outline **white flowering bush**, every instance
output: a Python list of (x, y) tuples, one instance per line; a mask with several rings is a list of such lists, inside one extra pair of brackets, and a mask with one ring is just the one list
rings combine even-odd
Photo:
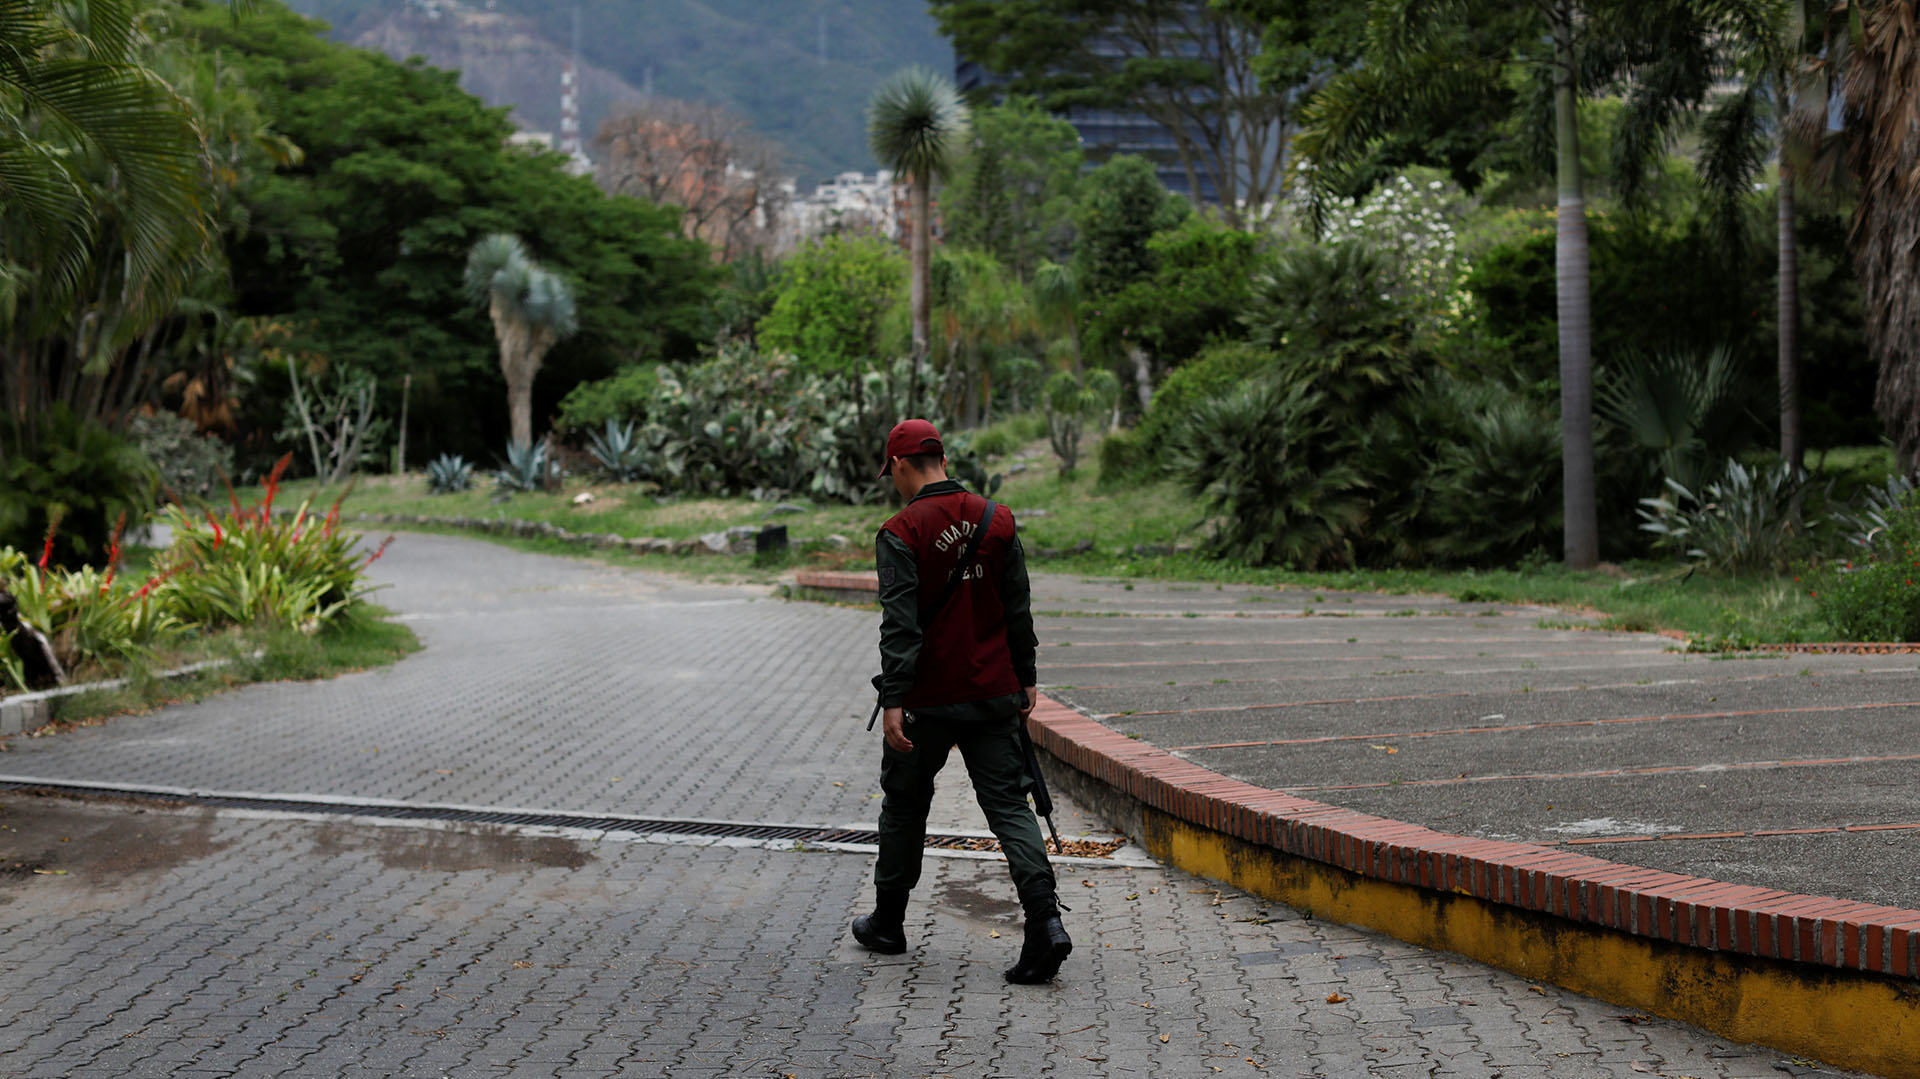
[(1362, 199), (1335, 202), (1328, 210), (1321, 242), (1331, 244), (1358, 242), (1388, 257), (1393, 291), (1419, 311), (1422, 330), (1444, 332), (1456, 328), (1470, 300), (1462, 285), (1471, 267), (1460, 246), (1456, 227), (1467, 209), (1469, 198), (1437, 170), (1413, 170), (1381, 185)]

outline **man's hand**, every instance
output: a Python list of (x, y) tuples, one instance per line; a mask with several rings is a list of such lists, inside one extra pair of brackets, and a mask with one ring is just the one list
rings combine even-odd
[(905, 713), (903, 708), (884, 708), (883, 717), (883, 727), (886, 743), (898, 752), (907, 753), (913, 751), (914, 745), (906, 736), (904, 732)]
[(1037, 686), (1024, 686), (1022, 690), (1024, 697), (1024, 703), (1020, 711), (1020, 715), (1023, 722), (1029, 719), (1032, 712), (1037, 704)]

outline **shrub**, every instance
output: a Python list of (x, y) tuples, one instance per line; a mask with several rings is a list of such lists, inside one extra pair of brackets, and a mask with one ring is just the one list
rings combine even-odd
[(1421, 401), (1439, 413), (1440, 428), (1426, 444), (1433, 456), (1424, 480), (1423, 547), (1427, 557), (1439, 562), (1483, 564), (1513, 561), (1538, 551), (1553, 550), (1560, 541), (1562, 514), (1561, 442), (1554, 412), (1538, 402), (1497, 383), (1466, 384), (1438, 379)]
[(1293, 244), (1281, 250), (1267, 273), (1256, 281), (1254, 299), (1245, 318), (1253, 343), (1280, 354), (1289, 377), (1311, 383), (1343, 427), (1370, 418), (1430, 363), (1415, 351), (1415, 308), (1394, 296), (1391, 262), (1380, 252), (1358, 241), (1333, 245)]
[(171, 412), (159, 412), (135, 417), (128, 428), (131, 439), (157, 468), (161, 490), (176, 501), (202, 499), (216, 491), (233, 469), (233, 451), (227, 444), (214, 436), (200, 434), (193, 422)]
[[(116, 587), (115, 570), (84, 567), (74, 570), (37, 565), (12, 547), (0, 547), (0, 584), (16, 598), (21, 621), (41, 632), (53, 647), (55, 657), (69, 674), (84, 677), (111, 661), (147, 663), (158, 643), (180, 625), (177, 616), (153, 596), (153, 582), (134, 592), (122, 584)], [(0, 667), (5, 682), (19, 689), (27, 689), (21, 665), (5, 637), (0, 637)]]
[(1364, 478), (1351, 465), (1332, 452), (1334, 427), (1323, 396), (1305, 385), (1267, 377), (1196, 405), (1177, 433), (1174, 470), (1192, 494), (1205, 498), (1216, 523), (1207, 545), (1215, 554), (1252, 564), (1282, 564), (1308, 569), (1354, 563), (1354, 541), (1365, 523), (1368, 509)]
[(1042, 412), (1034, 411), (1011, 416), (971, 433), (971, 446), (974, 451), (983, 457), (1004, 456), (1046, 436), (1046, 418)]
[(159, 472), (134, 443), (95, 424), (83, 422), (63, 405), (38, 416), (38, 451), (30, 458), (11, 449), (21, 443), (10, 419), (0, 418), (0, 541), (0, 545), (24, 550), (38, 547), (51, 521), (58, 521), (50, 565), (63, 566), (102, 562), (108, 554), (115, 520), (123, 516), (137, 522), (155, 505)]
[(648, 417), (648, 406), (659, 386), (657, 365), (640, 365), (626, 368), (608, 378), (579, 383), (562, 399), (555, 429), (563, 435), (592, 430), (617, 421), (645, 422)]
[(461, 456), (450, 454), (442, 454), (429, 463), (427, 472), (430, 494), (444, 494), (464, 491), (471, 487), (473, 467)]
[(1162, 457), (1169, 444), (1171, 434), (1198, 403), (1233, 389), (1256, 377), (1273, 373), (1279, 367), (1279, 357), (1272, 350), (1246, 342), (1228, 342), (1208, 347), (1190, 362), (1172, 371), (1157, 390), (1145, 415), (1135, 430), (1143, 456), (1150, 460)]
[(1864, 557), (1817, 575), (1813, 596), (1822, 614), (1845, 640), (1920, 642), (1920, 505), (1910, 500), (1888, 513), (1885, 527), (1877, 533)]
[(1733, 573), (1785, 571), (1793, 559), (1803, 554), (1807, 536), (1799, 505), (1807, 486), (1806, 474), (1783, 462), (1750, 469), (1735, 460), (1728, 460), (1721, 476), (1696, 493), (1669, 477), (1666, 495), (1642, 500), (1642, 528), (1656, 536), (1654, 547), (1693, 559), (1709, 569)]
[(358, 586), (363, 570), (385, 550), (385, 544), (364, 559), (355, 551), (361, 536), (339, 528), (339, 502), (321, 519), (310, 515), (310, 500), (289, 517), (274, 518), (272, 508), (290, 454), (262, 481), (264, 496), (258, 508), (243, 510), (235, 499), (223, 522), (209, 510), (202, 518), (176, 505), (166, 510), (174, 541), (161, 559), (157, 594), (161, 607), (183, 623), (204, 627), (274, 623), (312, 633), (343, 615), (366, 590)]

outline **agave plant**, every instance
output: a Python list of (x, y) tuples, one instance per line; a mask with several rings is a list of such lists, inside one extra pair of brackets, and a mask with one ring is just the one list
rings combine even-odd
[(552, 465), (546, 441), (536, 443), (510, 442), (506, 454), (504, 466), (496, 472), (496, 485), (501, 490), (511, 492), (534, 492), (544, 490), (549, 486), (552, 470)]
[(590, 434), (587, 451), (607, 478), (616, 482), (635, 482), (643, 478), (648, 455), (645, 443), (640, 439), (635, 425), (631, 422), (618, 425), (614, 419), (607, 419), (603, 431)]
[(453, 493), (468, 490), (472, 480), (472, 466), (461, 455), (443, 454), (428, 464), (429, 491), (433, 494)]
[(1873, 549), (1879, 539), (1887, 533), (1899, 511), (1916, 504), (1915, 491), (1920, 488), (1914, 477), (1892, 475), (1881, 486), (1867, 488), (1857, 506), (1836, 511), (1830, 520), (1841, 529), (1850, 547)]
[(1785, 462), (1750, 469), (1730, 459), (1720, 477), (1695, 491), (1668, 477), (1666, 494), (1642, 500), (1641, 528), (1655, 534), (1655, 548), (1681, 553), (1711, 569), (1735, 573), (1784, 571), (1801, 552), (1807, 532), (1798, 508), (1809, 482), (1807, 474)]

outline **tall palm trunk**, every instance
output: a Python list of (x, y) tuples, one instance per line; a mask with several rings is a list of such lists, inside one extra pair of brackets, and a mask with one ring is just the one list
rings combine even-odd
[(930, 250), (931, 241), (929, 214), (931, 176), (915, 173), (911, 179), (911, 280), (910, 291), (913, 361), (917, 382), (929, 357), (930, 325)]
[(1598, 563), (1597, 503), (1592, 425), (1593, 386), (1589, 276), (1589, 249), (1577, 124), (1577, 58), (1574, 39), (1574, 5), (1568, 0), (1557, 0), (1549, 10), (1555, 47), (1554, 96), (1557, 157), (1558, 203), (1556, 238), (1556, 277), (1563, 454), (1564, 559), (1569, 568), (1587, 569)]
[(1798, 344), (1799, 333), (1797, 247), (1794, 182), (1790, 165), (1783, 159), (1779, 165), (1778, 222), (1777, 360), (1781, 458), (1796, 470), (1802, 467), (1804, 454), (1799, 395)]
[(501, 298), (496, 297), (489, 303), (498, 343), (500, 369), (507, 385), (511, 442), (521, 446), (531, 445), (531, 389), (539, 357), (530, 355), (533, 348), (528, 327), (508, 314)]

